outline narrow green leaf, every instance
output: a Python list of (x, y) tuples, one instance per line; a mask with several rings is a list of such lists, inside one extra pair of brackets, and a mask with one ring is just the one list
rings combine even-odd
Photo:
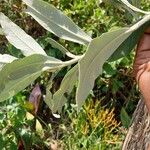
[(20, 49), (22, 53), (26, 56), (28, 56), (34, 54), (41, 54), (46, 55), (45, 51), (42, 48), (34, 39), (23, 31), (20, 27), (15, 24), (7, 17), (2, 13), (0, 11), (0, 23), (6, 36), (6, 37), (10, 43), (16, 47), (16, 48)]
[(54, 114), (57, 110), (60, 113), (62, 109), (62, 108), (66, 102), (67, 100), (67, 99), (64, 94), (66, 93), (70, 93), (72, 91), (73, 87), (75, 84), (77, 80), (78, 76), (78, 65), (75, 65), (65, 76), (62, 81), (59, 89), (52, 97), (52, 95), (48, 89), (47, 94), (45, 100), (45, 101), (52, 111)]
[(79, 62), (79, 84), (77, 90), (76, 97), (76, 101), (78, 105), (78, 110), (82, 106), (90, 91), (93, 88), (95, 79), (102, 73), (102, 67), (104, 63), (114, 52), (130, 35), (148, 21), (150, 20), (150, 15), (148, 15), (131, 27), (129, 28), (125, 28), (110, 32), (104, 34), (100, 37), (93, 39), (89, 45), (89, 46), (85, 55)]
[(129, 0), (120, 0), (131, 9), (137, 12), (139, 12), (145, 14), (150, 14), (150, 12), (147, 12), (140, 9), (132, 5), (127, 1)]
[(2, 69), (5, 64), (10, 63), (15, 60), (17, 59), (17, 58), (7, 54), (2, 54), (4, 55), (0, 54), (0, 71)]
[(54, 71), (56, 67), (58, 67), (61, 63), (62, 62), (54, 58), (38, 54), (34, 54), (34, 55), (29, 56), (22, 59), (19, 59), (10, 63), (5, 65), (0, 72), (0, 101), (3, 101), (13, 96), (26, 87), (31, 83), (38, 77), (40, 76), (43, 71), (47, 70)]
[(27, 11), (25, 11), (29, 14), (40, 24), (47, 30), (51, 32), (57, 36), (63, 39), (75, 42), (82, 44), (87, 44), (91, 41), (91, 37), (88, 35), (83, 31), (76, 25), (74, 24), (72, 20), (65, 15), (60, 11), (58, 10), (53, 6), (41, 0), (23, 0), (23, 1), (28, 7)]
[(47, 38), (46, 41), (48, 41), (52, 46), (53, 47), (58, 49), (64, 54), (71, 58), (75, 58), (76, 56), (68, 51), (67, 49), (60, 44), (54, 40), (50, 38)]

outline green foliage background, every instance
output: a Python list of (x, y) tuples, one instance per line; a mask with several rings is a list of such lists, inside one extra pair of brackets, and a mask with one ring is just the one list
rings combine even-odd
[[(0, 149), (4, 150), (7, 149), (17, 149), (19, 141), (22, 141), (26, 149), (51, 149), (55, 146), (58, 149), (79, 150), (77, 149), (90, 150), (120, 150), (124, 136), (130, 123), (130, 120), (139, 98), (139, 93), (132, 75), (132, 65), (134, 56), (134, 52), (123, 58), (111, 63), (106, 62), (103, 68), (103, 74), (96, 80), (93, 93), (92, 92), (79, 114), (77, 114), (74, 103), (74, 91), (68, 97), (68, 102), (63, 109), (60, 119), (54, 117), (43, 101), (42, 104), (41, 102), (39, 113), (36, 119), (38, 119), (42, 127), (35, 127), (35, 118), (29, 120), (26, 115), (30, 108), (28, 101), (29, 95), (34, 86), (34, 84), (30, 86), (7, 101), (0, 104)], [(119, 27), (124, 27), (130, 24), (133, 20), (133, 16), (122, 8), (118, 8), (108, 3), (102, 3), (98, 0), (44, 0), (51, 3), (70, 17), (78, 25), (91, 35), (93, 38), (99, 36), (103, 33)], [(75, 54), (79, 54), (84, 53), (85, 49), (83, 46), (62, 40), (47, 32), (30, 17), (24, 14), (23, 10), (25, 6), (18, 0), (11, 0), (3, 1), (0, 1), (0, 11), (7, 15), (12, 20), (38, 41), (43, 48), (46, 49), (48, 54), (63, 60), (67, 59), (60, 53), (50, 46), (47, 40), (49, 36), (58, 41), (72, 52)], [(0, 47), (1, 53), (8, 53), (18, 57), (23, 57), (18, 50), (10, 44), (7, 41), (3, 36), (0, 36)], [(44, 73), (41, 77), (36, 80), (35, 83), (39, 83), (44, 94), (45, 92), (45, 87), (48, 83), (50, 75), (49, 73)], [(59, 86), (61, 81), (67, 70), (67, 67), (55, 77), (55, 84), (56, 90)], [(150, 8), (149, 0), (141, 0), (141, 8), (144, 10), (149, 10)]]

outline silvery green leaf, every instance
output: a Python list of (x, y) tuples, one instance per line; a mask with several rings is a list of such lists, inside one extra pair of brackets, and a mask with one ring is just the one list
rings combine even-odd
[(132, 5), (127, 1), (129, 0), (120, 0), (131, 9), (137, 12), (145, 14), (150, 14), (150, 12), (144, 11)]
[(41, 54), (46, 55), (45, 51), (42, 48), (32, 37), (27, 34), (18, 26), (14, 23), (7, 17), (2, 13), (0, 11), (0, 25), (2, 26), (4, 34), (6, 35), (6, 37), (10, 43), (16, 47), (16, 48), (20, 49), (22, 53), (26, 56), (28, 56), (34, 54)]
[(79, 110), (81, 106), (82, 106), (90, 91), (93, 88), (95, 79), (102, 73), (102, 67), (104, 63), (114, 52), (127, 38), (141, 26), (150, 19), (150, 15), (148, 15), (131, 27), (130, 28), (126, 28), (118, 29), (118, 30), (106, 33), (103, 34), (103, 35), (92, 40), (88, 47), (87, 52), (86, 52), (84, 57), (79, 61), (79, 83), (76, 94), (76, 100), (78, 107)]
[(79, 84), (77, 90), (76, 97), (76, 101), (78, 108), (78, 109), (82, 106), (90, 91), (93, 88), (95, 79), (102, 73), (102, 67), (104, 63), (111, 55), (127, 37), (131, 33), (128, 33), (124, 36), (121, 35), (126, 32), (129, 29), (127, 28), (123, 28), (125, 29), (121, 29), (114, 31), (106, 33), (105, 33), (100, 37), (98, 37), (92, 40), (84, 57), (79, 62)]
[(52, 94), (49, 88), (47, 86), (46, 91), (46, 95), (44, 100), (47, 105), (51, 110), (53, 106), (52, 95)]
[(115, 61), (119, 59), (120, 58), (124, 57), (130, 53), (131, 51), (132, 50), (133, 50), (139, 40), (145, 29), (145, 27), (146, 29), (148, 25), (149, 27), (149, 23), (148, 22), (146, 23), (139, 28), (128, 37), (116, 50), (111, 56), (108, 60), (108, 61), (112, 62), (110, 61)]
[(47, 94), (45, 100), (46, 104), (49, 106), (53, 113), (57, 112), (55, 111), (61, 112), (62, 107), (63, 107), (67, 100), (67, 99), (64, 94), (66, 93), (70, 93), (72, 91), (73, 87), (75, 84), (77, 80), (78, 76), (78, 64), (76, 65), (68, 72), (67, 73), (63, 79), (61, 83), (60, 87), (58, 91), (52, 95), (50, 91), (48, 89)]
[(67, 49), (60, 44), (54, 40), (50, 38), (47, 38), (46, 41), (48, 41), (52, 46), (53, 47), (58, 49), (64, 54), (71, 58), (75, 58), (76, 56), (68, 51)]
[(13, 96), (33, 82), (34, 80), (40, 76), (43, 71), (47, 70), (51, 71), (55, 71), (58, 66), (61, 65), (61, 61), (57, 60), (57, 59), (39, 54), (35, 54), (30, 56), (29, 56), (22, 59), (18, 59), (12, 62), (5, 65), (0, 72), (0, 101), (3, 101)]
[(26, 12), (29, 14), (40, 24), (47, 30), (51, 32), (57, 36), (63, 39), (75, 42), (82, 44), (87, 44), (91, 41), (91, 37), (88, 35), (77, 26), (70, 18), (65, 15), (60, 11), (53, 6), (54, 5), (48, 4), (48, 3), (41, 0), (23, 0), (23, 2), (28, 6)]
[(13, 61), (17, 59), (17, 58), (7, 54), (0, 54), (0, 71), (4, 65), (8, 63), (11, 63)]

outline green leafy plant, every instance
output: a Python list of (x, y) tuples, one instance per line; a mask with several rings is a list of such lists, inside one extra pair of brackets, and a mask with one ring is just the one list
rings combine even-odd
[(50, 43), (57, 48), (64, 54), (71, 59), (67, 61), (63, 61), (47, 55), (43, 49), (32, 37), (28, 35), (19, 27), (10, 20), (2, 13), (0, 13), (0, 23), (2, 27), (2, 31), (5, 35), (9, 42), (22, 52), (25, 57), (21, 59), (8, 55), (1, 55), (0, 64), (1, 69), (0, 72), (0, 101), (3, 101), (13, 96), (23, 89), (31, 83), (42, 74), (42, 72), (48, 71), (53, 73), (51, 79), (52, 81), (58, 71), (63, 68), (75, 64), (73, 68), (68, 71), (61, 84), (59, 90), (55, 93), (51, 93), (50, 88), (52, 87), (51, 83), (47, 88), (47, 91), (45, 101), (52, 110), (53, 112), (60, 111), (66, 100), (65, 95), (66, 92), (70, 92), (77, 81), (78, 81), (77, 89), (76, 94), (76, 101), (78, 109), (79, 110), (92, 89), (93, 88), (95, 79), (102, 73), (102, 69), (103, 65), (106, 61), (113, 61), (118, 59), (124, 56), (130, 52), (136, 44), (140, 36), (143, 32), (145, 28), (149, 25), (150, 17), (150, 12), (146, 12), (132, 5), (126, 0), (122, 0), (121, 3), (133, 12), (137, 14), (144, 14), (139, 17), (135, 23), (129, 27), (122, 28), (105, 33), (100, 36), (93, 39), (74, 23), (65, 15), (60, 11), (53, 6), (41, 0), (22, 0), (27, 6), (26, 14), (27, 13), (30, 15), (42, 26), (47, 30), (51, 32), (60, 38), (73, 42), (85, 45), (87, 48), (86, 52), (82, 55), (78, 56), (73, 54), (54, 40), (49, 38)]
[(91, 99), (88, 99), (85, 104), (83, 108), (77, 115), (76, 111), (72, 108), (72, 111), (68, 111), (69, 117), (71, 121), (71, 125), (69, 125), (69, 127), (62, 125), (60, 125), (64, 133), (62, 139), (65, 145), (64, 146), (65, 149), (72, 149), (74, 150), (79, 149), (84, 150), (88, 149), (90, 150), (95, 149), (93, 150), (104, 149), (114, 149), (118, 150), (121, 145), (121, 143), (123, 136), (123, 131), (120, 135), (119, 127), (120, 123), (115, 120), (115, 118), (114, 109), (110, 110), (101, 107), (101, 102), (99, 101), (91, 101)]
[[(31, 147), (36, 149), (39, 148), (39, 142), (41, 147), (41, 149), (48, 149), (49, 145), (49, 143), (45, 141), (47, 140), (44, 136), (44, 134), (45, 130), (43, 129), (41, 124), (37, 118), (35, 121), (35, 117), (27, 111), (27, 105), (29, 109), (29, 104), (25, 101), (26, 99), (27, 98), (21, 94), (23, 93), (18, 93), (16, 96), (0, 104), (0, 128), (1, 132), (0, 137), (0, 149), (4, 150), (7, 149), (19, 149), (23, 148), (26, 149), (30, 149)], [(51, 130), (47, 124), (47, 129), (49, 132), (50, 134)]]

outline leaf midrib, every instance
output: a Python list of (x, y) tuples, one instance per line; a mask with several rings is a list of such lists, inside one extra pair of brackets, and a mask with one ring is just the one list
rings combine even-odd
[[(93, 63), (98, 56), (99, 58), (99, 54), (102, 52), (100, 51), (98, 55), (95, 56), (95, 60), (94, 58), (90, 64), (89, 64), (87, 68), (89, 69), (86, 69), (86, 73), (84, 73), (84, 77), (83, 78), (82, 83), (85, 82), (85, 77), (87, 73), (90, 69), (89, 70), (90, 67)], [(121, 34), (115, 39), (110, 42), (108, 42), (110, 43), (102, 48), (105, 49), (108, 45), (112, 45), (110, 44), (112, 43), (121, 37), (124, 33)], [(81, 81), (81, 80), (80, 79), (80, 81)]]
[[(33, 49), (33, 47), (31, 47), (28, 45), (28, 43), (20, 38), (19, 35), (10, 28), (8, 29), (10, 31), (17, 36), (18, 39), (20, 39), (20, 41), (22, 41), (29, 49), (32, 49), (34, 53), (31, 54), (29, 51), (27, 51), (27, 54), (29, 52), (31, 56), (31, 55), (36, 53), (36, 54), (43, 54), (44, 55), (45, 51), (42, 49), (42, 47), (37, 43), (38, 46), (39, 46), (39, 48), (41, 49), (40, 51), (43, 50), (43, 53), (38, 53), (38, 51), (36, 51)], [(15, 26), (18, 28), (18, 26), (16, 26), (13, 22), (10, 21), (8, 18), (6, 18), (8, 22), (9, 21), (11, 24), (15, 25)], [(22, 29), (18, 29), (21, 30), (22, 32), (25, 32), (25, 31), (23, 31)], [(6, 30), (6, 26), (5, 26), (5, 30)], [(7, 35), (6, 36), (9, 36), (10, 34)], [(25, 35), (30, 37), (29, 35)], [(24, 52), (21, 52), (24, 53)], [(6, 24), (4, 23), (4, 24)], [(4, 21), (5, 22), (5, 21)], [(9, 25), (10, 26), (10, 25)], [(26, 33), (25, 33), (26, 34)], [(26, 52), (25, 53), (26, 53)], [(27, 55), (26, 56), (27, 56)]]
[[(18, 66), (18, 67), (15, 71), (26, 68), (26, 67), (30, 67), (33, 66), (34, 67), (36, 65), (41, 65), (39, 64), (43, 65), (42, 69), (43, 68), (47, 60), (43, 61), (38, 62), (40, 61), (29, 64), (27, 64), (23, 66)], [(57, 66), (57, 63), (53, 63), (51, 64), (56, 64)], [(62, 65), (60, 64), (58, 63), (58, 65)], [(48, 64), (50, 64), (49, 62)], [(18, 62), (17, 61), (17, 63), (18, 63)], [(19, 63), (19, 65), (20, 65), (20, 64)]]

